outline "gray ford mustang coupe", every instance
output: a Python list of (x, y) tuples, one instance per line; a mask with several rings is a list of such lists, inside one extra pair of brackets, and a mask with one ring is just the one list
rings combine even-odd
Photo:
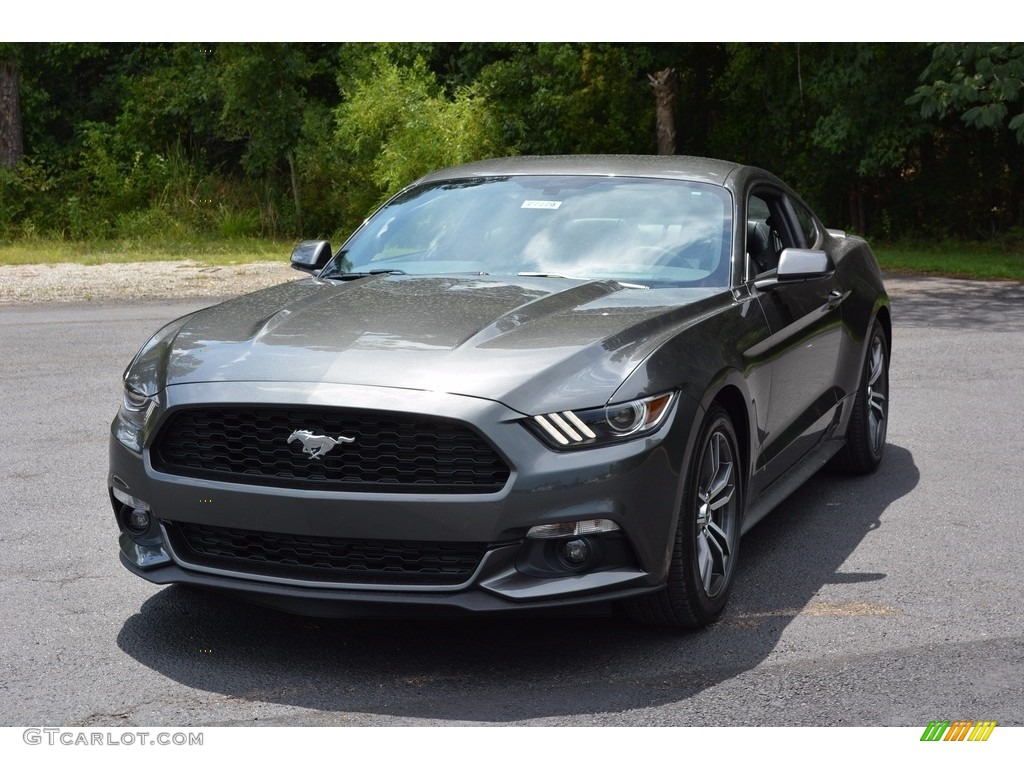
[(825, 228), (794, 192), (766, 171), (722, 161), (684, 157), (574, 156), (499, 159), (438, 171), (409, 186), (374, 213), (336, 252), (324, 241), (304, 241), (294, 250), (291, 263), (311, 276), (192, 313), (163, 327), (142, 348), (125, 371), (123, 402), (112, 425), (108, 483), (124, 566), (150, 582), (193, 584), (298, 613), (341, 616), (405, 613), (461, 615), (556, 609), (614, 601), (640, 621), (691, 628), (708, 624), (722, 613), (737, 571), (740, 536), (828, 462), (860, 474), (876, 469), (885, 448), (891, 324), (889, 302), (875, 258), (864, 240)]

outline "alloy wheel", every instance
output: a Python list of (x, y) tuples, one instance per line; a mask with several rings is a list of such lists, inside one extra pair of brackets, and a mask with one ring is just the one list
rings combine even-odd
[(884, 443), (886, 434), (888, 378), (885, 371), (886, 361), (885, 350), (880, 336), (876, 335), (873, 340), (870, 352), (867, 388), (869, 436), (874, 454), (880, 454)]
[(727, 583), (732, 559), (738, 508), (735, 484), (736, 462), (729, 439), (722, 431), (715, 431), (709, 437), (704, 449), (698, 478), (696, 521), (696, 553), (700, 582), (708, 597), (715, 597)]

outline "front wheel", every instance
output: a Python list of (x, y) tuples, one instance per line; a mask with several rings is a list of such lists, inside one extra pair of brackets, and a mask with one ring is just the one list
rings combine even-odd
[(741, 517), (744, 499), (743, 474), (735, 431), (727, 412), (715, 403), (703, 420), (695, 454), (684, 483), (684, 490), (667, 583), (662, 590), (627, 602), (625, 607), (631, 618), (647, 623), (678, 627), (702, 627), (716, 620), (725, 607), (736, 571)]
[(888, 392), (889, 352), (885, 334), (882, 328), (876, 323), (869, 337), (867, 354), (860, 382), (858, 386), (847, 432), (847, 445), (837, 456), (837, 463), (840, 469), (857, 474), (866, 474), (874, 471), (881, 461), (885, 449), (889, 409)]

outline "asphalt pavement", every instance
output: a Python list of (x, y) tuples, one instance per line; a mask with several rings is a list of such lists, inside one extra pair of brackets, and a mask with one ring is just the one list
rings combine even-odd
[(118, 562), (115, 524), (105, 492), (108, 426), (118, 404), (121, 372), (140, 344), (165, 321), (211, 302), (199, 300), (0, 306), (0, 725), (108, 726), (291, 725), (893, 725), (923, 727), (933, 719), (997, 720), (1002, 725), (1024, 725), (1024, 470), (1024, 285), (891, 277), (894, 326), (889, 444), (879, 472), (860, 479), (822, 472), (743, 538), (737, 586), (723, 620), (705, 631), (682, 633), (636, 626), (614, 616), (438, 621), (314, 620), (282, 614), (181, 587), (157, 588), (129, 574)]

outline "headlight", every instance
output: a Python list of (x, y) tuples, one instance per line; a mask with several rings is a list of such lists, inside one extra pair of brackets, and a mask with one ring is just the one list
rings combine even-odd
[(154, 395), (162, 389), (166, 374), (167, 358), (170, 344), (182, 328), (195, 313), (185, 316), (169, 323), (159, 330), (146, 342), (126, 369), (123, 378), (126, 388), (136, 393), (147, 395)]
[(123, 389), (122, 402), (115, 423), (115, 434), (118, 440), (127, 447), (138, 453), (142, 452), (143, 431), (148, 418), (156, 404), (154, 398), (135, 391), (127, 385)]
[(121, 443), (137, 453), (141, 453), (144, 440), (144, 427), (156, 404), (156, 395), (163, 387), (166, 376), (168, 345), (193, 315), (187, 315), (169, 323), (155, 333), (142, 347), (125, 370), (123, 377), (122, 403), (114, 423), (114, 434)]
[(670, 410), (675, 398), (674, 391), (622, 403), (610, 404), (604, 407), (575, 411), (570, 410), (534, 416), (526, 422), (533, 431), (552, 447), (560, 449), (595, 447), (620, 440), (636, 438), (649, 434), (659, 427)]

